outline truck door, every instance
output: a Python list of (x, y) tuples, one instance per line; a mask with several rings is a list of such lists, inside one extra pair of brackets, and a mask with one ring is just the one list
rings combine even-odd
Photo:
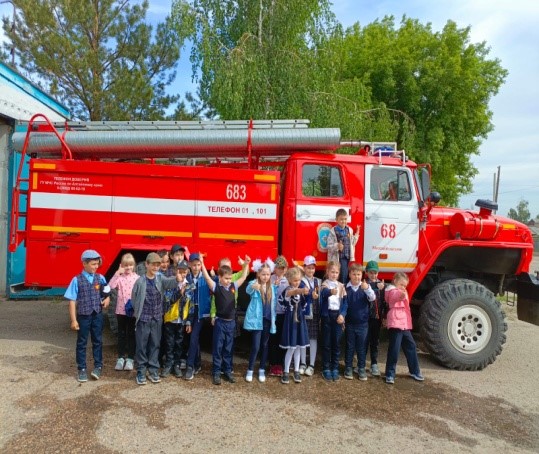
[(412, 184), (411, 171), (405, 167), (393, 167), (374, 165), (366, 165), (365, 170), (365, 207), (364, 262), (374, 260), (378, 262), (381, 271), (390, 272), (402, 271), (407, 272), (411, 271), (416, 267), (419, 235), (418, 208), (418, 202)]
[(296, 193), (297, 197), (292, 220), (295, 227), (293, 240), (285, 228), (283, 236), (289, 235), (289, 238), (283, 238), (283, 247), (285, 241), (289, 248), (283, 248), (283, 252), (288, 259), (292, 258), (301, 263), (306, 255), (312, 255), (316, 257), (318, 266), (324, 266), (327, 262), (327, 248), (326, 243), (329, 230), (335, 223), (335, 213), (340, 208), (344, 208), (350, 215), (351, 209), (351, 203), (345, 180), (345, 173), (339, 164), (322, 162), (316, 163), (310, 162), (299, 163)]

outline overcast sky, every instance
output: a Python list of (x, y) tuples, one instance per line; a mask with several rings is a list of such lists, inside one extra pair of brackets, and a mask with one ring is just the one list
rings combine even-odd
[[(539, 1), (529, 0), (454, 0), (441, 2), (429, 0), (335, 0), (333, 4), (333, 11), (344, 26), (349, 26), (356, 22), (365, 25), (386, 15), (394, 15), (398, 24), (403, 15), (417, 19), (422, 23), (431, 23), (434, 31), (440, 31), (448, 20), (453, 20), (461, 27), (471, 26), (472, 42), (486, 41), (491, 49), (490, 58), (498, 57), (510, 74), (498, 95), (491, 101), (490, 108), (493, 112), (494, 130), (480, 148), (481, 154), (472, 160), (480, 172), (474, 181), (474, 193), (461, 197), (460, 206), (467, 209), (472, 208), (477, 198), (493, 198), (493, 175), (497, 170), (497, 166), (501, 166), (498, 213), (504, 215), (522, 199), (528, 200), (532, 218), (539, 214)], [(176, 92), (193, 91), (187, 51), (182, 57), (178, 70), (178, 77), (172, 89)], [(150, 0), (149, 21), (161, 21), (170, 11), (171, 0)], [(11, 15), (12, 4), (1, 4), (0, 15)]]

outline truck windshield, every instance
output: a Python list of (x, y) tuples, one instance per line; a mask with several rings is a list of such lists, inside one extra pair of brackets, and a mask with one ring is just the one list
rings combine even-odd
[(410, 182), (408, 172), (400, 169), (392, 168), (373, 168), (371, 172), (371, 181), (370, 196), (372, 200), (405, 201), (410, 201), (412, 196), (411, 197)]

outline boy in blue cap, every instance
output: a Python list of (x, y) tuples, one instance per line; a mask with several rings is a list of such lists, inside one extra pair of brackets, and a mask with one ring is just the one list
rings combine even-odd
[(82, 383), (88, 380), (86, 365), (86, 348), (89, 334), (91, 337), (94, 364), (94, 368), (90, 376), (96, 380), (100, 378), (103, 365), (102, 342), (103, 320), (103, 309), (108, 307), (110, 290), (106, 284), (105, 278), (96, 272), (102, 261), (100, 254), (94, 250), (85, 250), (81, 257), (83, 268), (82, 272), (73, 278), (66, 291), (64, 297), (69, 300), (69, 311), (71, 322), (71, 329), (77, 331), (76, 358), (78, 373), (78, 381)]

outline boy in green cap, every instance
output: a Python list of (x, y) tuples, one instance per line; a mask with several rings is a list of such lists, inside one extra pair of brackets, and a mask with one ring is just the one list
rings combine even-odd
[(371, 304), (369, 316), (368, 343), (368, 349), (370, 348), (371, 367), (370, 370), (372, 376), (380, 376), (379, 368), (377, 363), (378, 357), (379, 337), (383, 319), (386, 315), (386, 304), (384, 300), (384, 280), (380, 281), (378, 278), (379, 267), (377, 261), (371, 260), (366, 265), (367, 282), (375, 292), (376, 298)]

